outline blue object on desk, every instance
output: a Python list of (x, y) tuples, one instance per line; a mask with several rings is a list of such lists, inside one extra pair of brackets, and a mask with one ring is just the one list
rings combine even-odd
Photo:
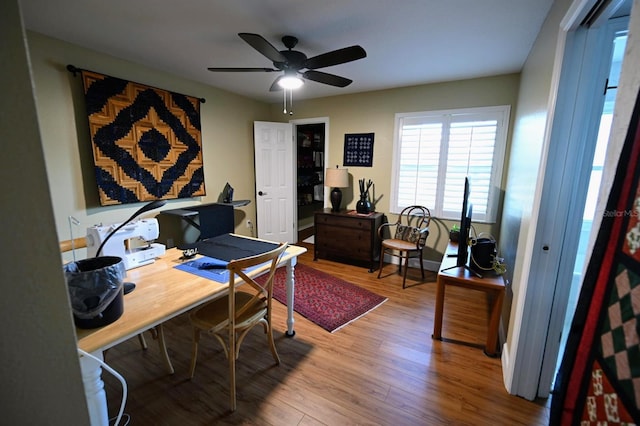
[[(174, 268), (194, 274), (198, 276), (218, 282), (225, 283), (229, 281), (229, 275), (230, 271), (226, 269), (227, 262), (219, 259), (207, 257), (200, 257), (198, 259), (182, 263)], [(263, 265), (258, 265), (247, 269), (248, 272)]]
[(177, 269), (197, 275), (201, 277), (219, 282), (227, 282), (229, 278), (229, 272), (226, 268), (228, 262), (218, 259), (207, 257), (200, 257), (200, 258), (182, 263), (174, 267)]
[(224, 269), (227, 267), (226, 266), (222, 264), (212, 263), (203, 263), (198, 266), (198, 269), (203, 270)]
[[(225, 283), (229, 281), (229, 272), (226, 268), (227, 262), (220, 259), (208, 257), (200, 257), (200, 258), (182, 263), (183, 264), (176, 265), (174, 268), (197, 275), (204, 278), (216, 281), (216, 282)], [(263, 265), (259, 265), (246, 269), (249, 271), (260, 267)]]

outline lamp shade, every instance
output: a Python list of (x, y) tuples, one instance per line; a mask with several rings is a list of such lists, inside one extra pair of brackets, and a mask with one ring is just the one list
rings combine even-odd
[(326, 169), (325, 186), (337, 188), (345, 188), (349, 186), (348, 169), (341, 169), (337, 168), (330, 168)]

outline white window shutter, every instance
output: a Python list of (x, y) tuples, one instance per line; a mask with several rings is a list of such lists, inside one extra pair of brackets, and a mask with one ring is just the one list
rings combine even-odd
[(436, 217), (451, 219), (460, 218), (465, 176), (469, 178), (471, 185), (470, 201), (474, 206), (473, 221), (495, 221), (495, 187), (499, 189), (506, 141), (506, 124), (508, 120), (509, 106), (460, 110), (403, 114), (396, 114), (396, 135), (394, 155), (394, 170), (393, 187), (396, 192), (391, 198), (391, 212), (396, 213), (408, 205), (419, 204), (427, 206)]

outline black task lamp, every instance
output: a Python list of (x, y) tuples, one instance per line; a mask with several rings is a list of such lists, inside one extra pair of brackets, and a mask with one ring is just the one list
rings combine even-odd
[[(153, 210), (163, 206), (166, 204), (166, 200), (155, 200), (146, 204), (136, 211), (133, 215), (123, 222), (116, 228), (106, 237), (98, 248), (95, 257), (99, 257), (103, 248), (108, 240), (119, 230), (141, 214), (151, 210)], [(127, 294), (135, 289), (135, 283), (126, 282), (123, 284), (124, 288), (124, 293)]]
[(342, 199), (342, 193), (340, 188), (346, 188), (349, 186), (348, 169), (339, 169), (337, 165), (335, 169), (331, 168), (326, 169), (325, 186), (333, 188), (330, 194), (330, 198), (332, 206), (332, 211), (336, 212), (340, 211), (340, 206)]

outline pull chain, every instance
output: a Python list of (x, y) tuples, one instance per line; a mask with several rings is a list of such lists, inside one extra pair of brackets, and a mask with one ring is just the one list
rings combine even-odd
[(284, 99), (284, 106), (283, 113), (285, 114), (287, 113), (286, 104), (287, 104), (286, 89), (283, 89)]
[[(283, 109), (283, 113), (285, 114), (289, 113), (289, 115), (293, 115), (293, 98), (292, 93), (293, 95), (293, 90), (291, 89), (283, 89), (283, 102), (284, 106)], [(287, 111), (287, 91), (289, 94), (289, 111)]]
[(291, 88), (289, 92), (290, 94), (290, 108), (289, 115), (293, 115), (293, 91)]

